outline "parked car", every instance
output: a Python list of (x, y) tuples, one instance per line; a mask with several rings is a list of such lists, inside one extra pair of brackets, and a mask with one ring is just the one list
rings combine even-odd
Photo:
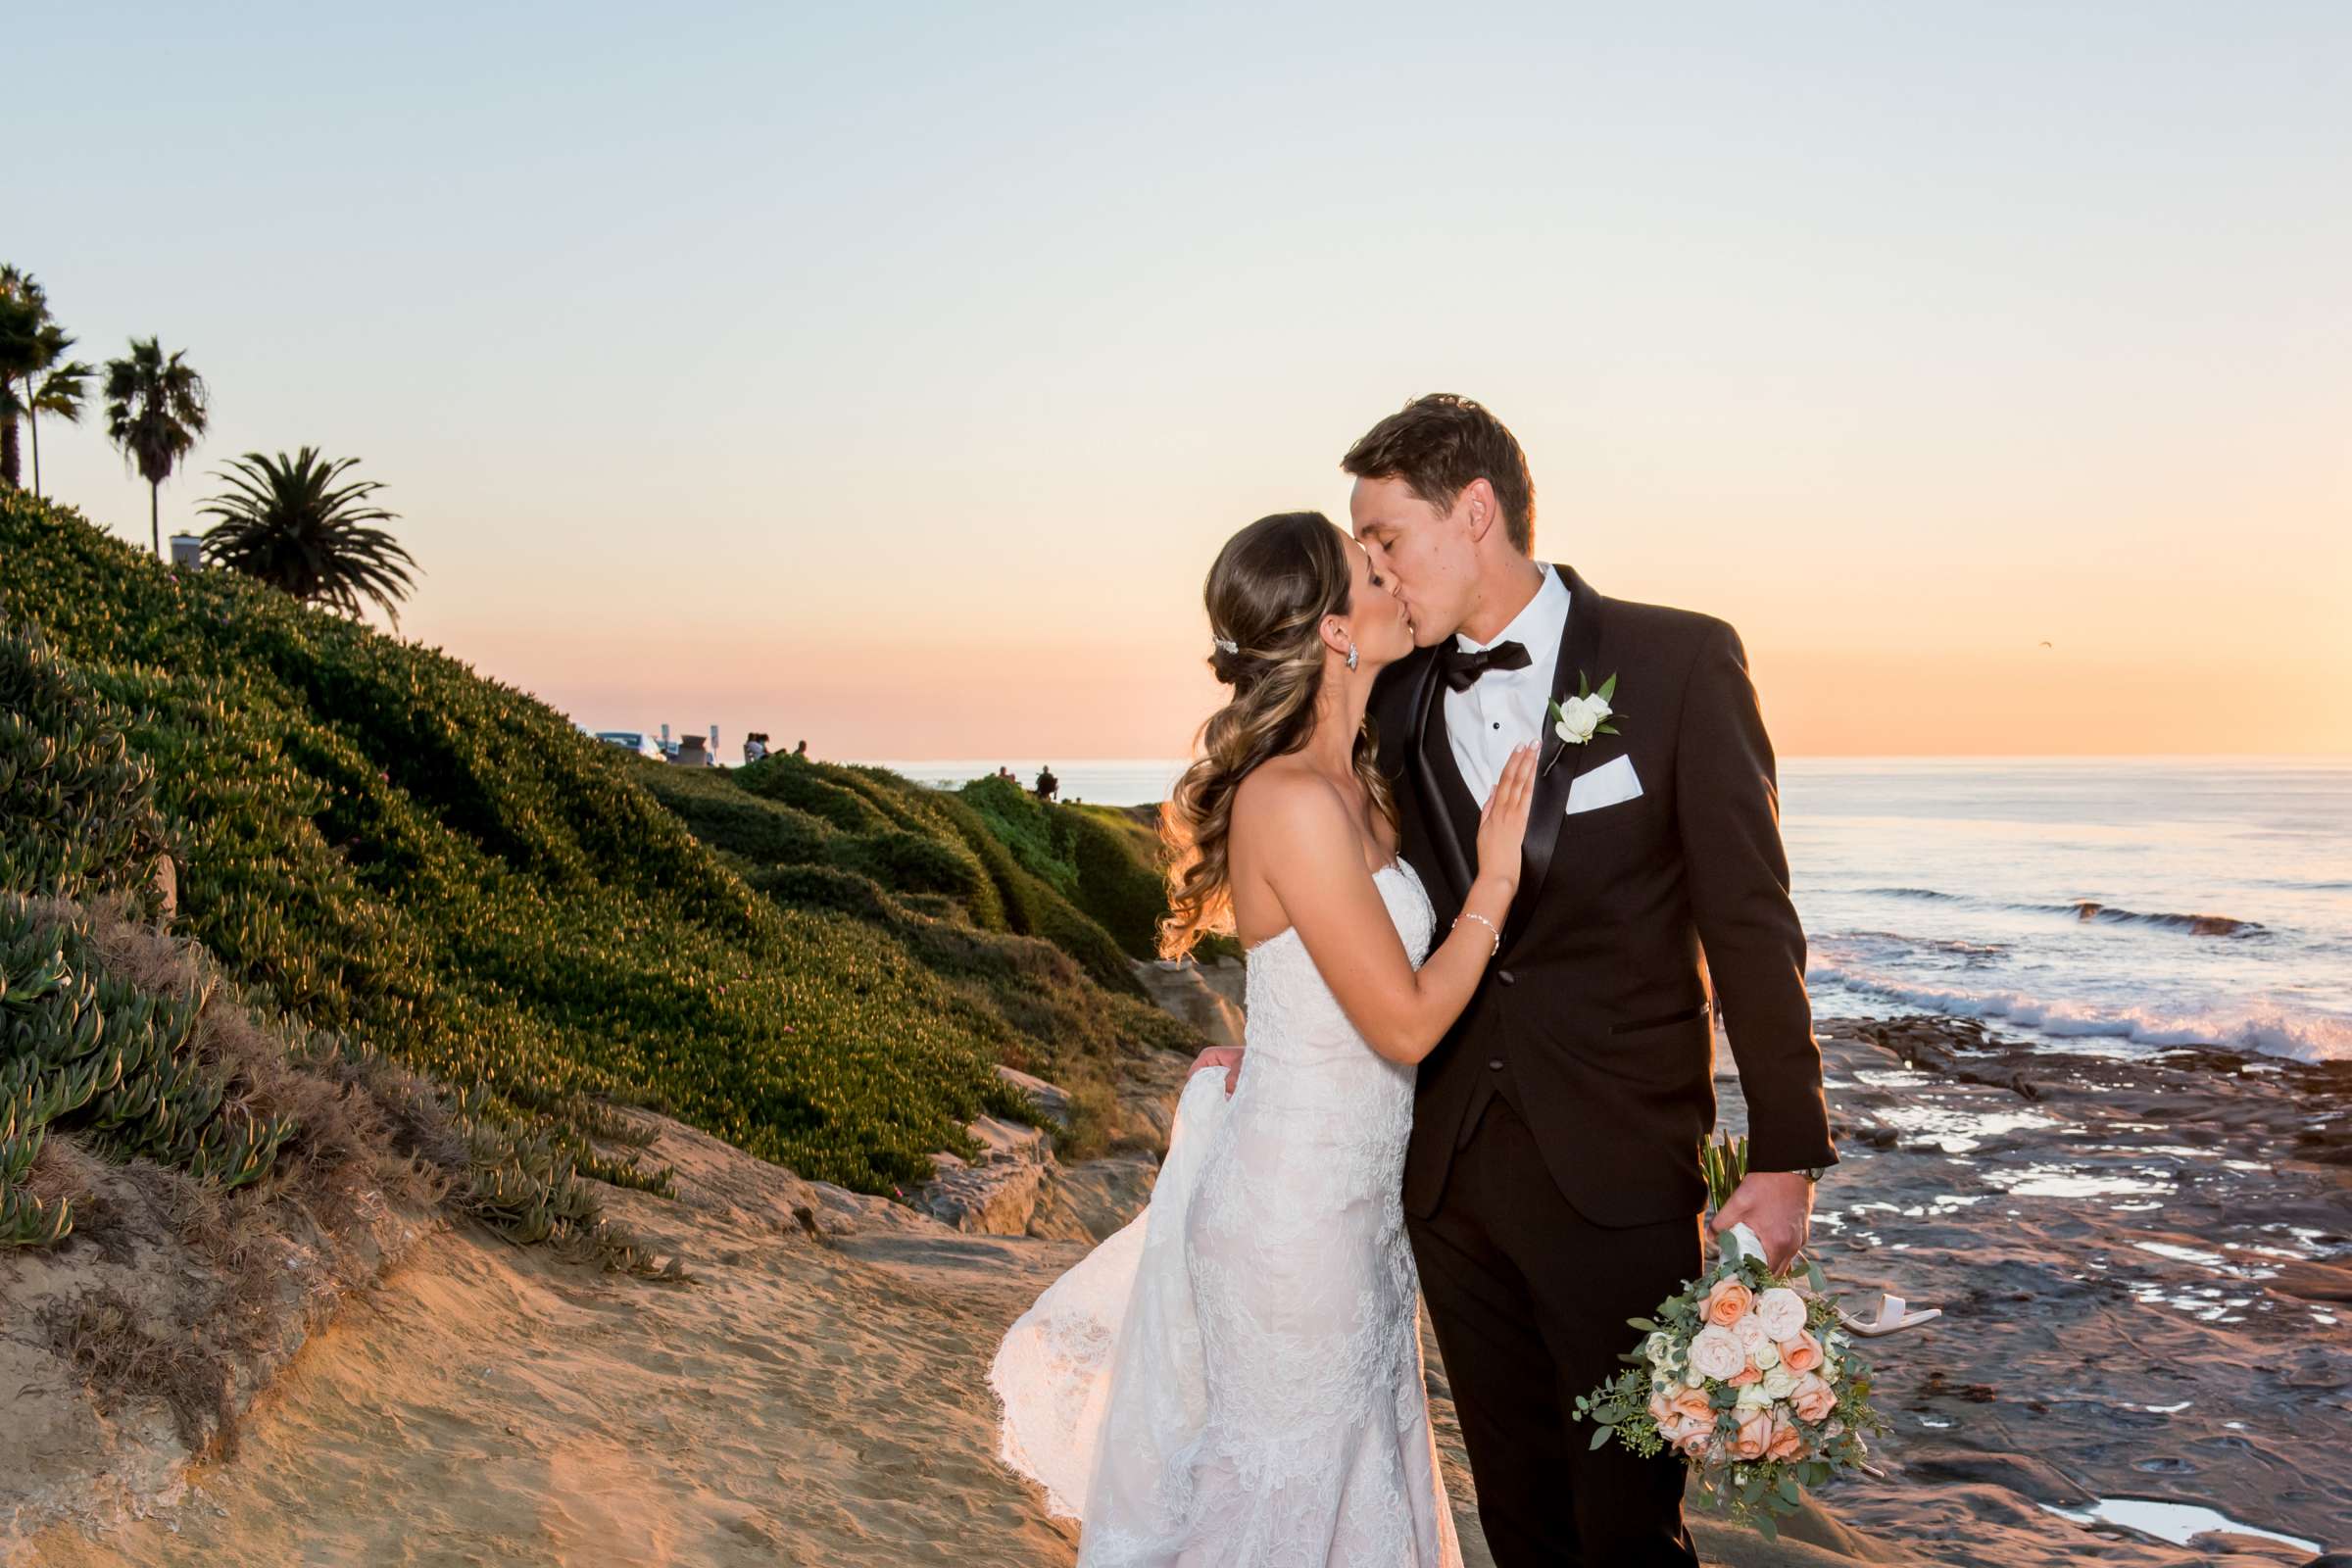
[(658, 739), (644, 732), (626, 731), (593, 731), (594, 739), (657, 761), (666, 761), (666, 756)]

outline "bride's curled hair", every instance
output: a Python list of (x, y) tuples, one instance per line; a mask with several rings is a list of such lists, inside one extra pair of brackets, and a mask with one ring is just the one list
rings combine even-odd
[[(1351, 612), (1351, 566), (1343, 533), (1319, 512), (1271, 514), (1245, 527), (1224, 545), (1208, 572), (1203, 593), (1213, 640), (1209, 667), (1232, 696), (1201, 727), (1199, 756), (1178, 781), (1162, 812), (1162, 836), (1169, 852), (1170, 914), (1161, 925), (1159, 947), (1164, 957), (1181, 957), (1207, 931), (1231, 928), (1228, 844), (1232, 807), (1241, 782), (1261, 763), (1303, 748), (1315, 726), (1326, 650), (1318, 631), (1324, 616)], [(1352, 765), (1376, 811), (1394, 821), (1393, 796), (1377, 767), (1369, 721), (1353, 739)]]

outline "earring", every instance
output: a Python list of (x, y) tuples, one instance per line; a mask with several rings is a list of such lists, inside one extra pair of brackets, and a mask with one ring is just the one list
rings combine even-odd
[(1347, 657), (1346, 663), (1347, 668), (1351, 671), (1357, 668), (1358, 662), (1358, 651), (1356, 645), (1351, 641)]

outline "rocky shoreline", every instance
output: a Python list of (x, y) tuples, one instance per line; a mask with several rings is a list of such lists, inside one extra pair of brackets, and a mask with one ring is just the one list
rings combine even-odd
[[(1886, 1289), (1945, 1312), (1938, 1322), (1866, 1345), (1893, 1429), (1881, 1447), (1886, 1479), (1857, 1478), (1827, 1490), (1781, 1548), (1693, 1515), (1708, 1559), (1757, 1563), (1833, 1557), (2033, 1565), (2097, 1560), (2130, 1564), (2300, 1563), (2352, 1546), (2352, 1469), (2332, 1457), (2352, 1441), (2352, 1064), (2309, 1064), (2198, 1047), (2122, 1055), (2002, 1041), (1973, 1020), (1823, 1018), (1826, 1084), (1843, 1158), (1819, 1192), (1813, 1250), (1852, 1308), (1868, 1313)], [(953, 1173), (921, 1197), (935, 1217), (968, 1232), (1096, 1240), (1135, 1211), (1149, 1192), (1150, 1161), (1133, 1155), (1062, 1169), (1046, 1151), (995, 1158), (1041, 1160), (1035, 1202), (991, 1224), (956, 1207), (956, 1182), (1010, 1163)], [(1239, 1034), (1239, 964), (1225, 972), (1148, 975), (1166, 1004), (1214, 1035)], [(1467, 1534), (1474, 1534), (1465, 1467), (1434, 1345), (1428, 1348), (1438, 1428)], [(1717, 1084), (1727, 1129), (1745, 1124), (1733, 1056), (1719, 1040)], [(1133, 1092), (1146, 1101), (1181, 1087), (1161, 1063)], [(1090, 1223), (1071, 1225), (1058, 1193), (1091, 1194)]]
[[(1883, 1288), (1944, 1311), (1942, 1320), (1865, 1346), (1879, 1371), (1879, 1401), (1895, 1425), (1883, 1446), (1888, 1479), (1840, 1482), (1820, 1499), (1856, 1528), (1936, 1560), (2008, 1563), (2304, 1562), (2352, 1544), (2352, 1063), (2314, 1065), (2201, 1048), (2119, 1056), (2002, 1042), (1973, 1022), (1913, 1016), (1894, 1020), (1826, 1019), (1819, 1026), (1842, 1160), (1818, 1192), (1813, 1251), (1855, 1308), (1869, 1311)], [(2195, 1508), (2285, 1540), (2214, 1532), (2170, 1544), (2154, 1534), (2210, 1525)], [(1736, 1083), (1725, 1077), (1726, 1124), (1740, 1123)]]

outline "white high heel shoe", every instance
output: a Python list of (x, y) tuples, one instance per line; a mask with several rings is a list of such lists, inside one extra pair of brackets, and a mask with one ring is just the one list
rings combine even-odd
[[(1860, 1337), (1877, 1338), (1922, 1325), (1942, 1316), (1941, 1308), (1910, 1309), (1905, 1298), (1886, 1292), (1883, 1297), (1877, 1317), (1865, 1320), (1839, 1306), (1837, 1310), (1839, 1322), (1848, 1331)], [(1752, 1229), (1743, 1223), (1736, 1223), (1730, 1232), (1716, 1239), (1728, 1256), (1764, 1256), (1764, 1249)]]
[(1839, 1322), (1850, 1332), (1862, 1337), (1880, 1337), (1924, 1324), (1942, 1315), (1940, 1307), (1909, 1311), (1905, 1298), (1887, 1292), (1883, 1298), (1879, 1315), (1867, 1321), (1838, 1307)]

